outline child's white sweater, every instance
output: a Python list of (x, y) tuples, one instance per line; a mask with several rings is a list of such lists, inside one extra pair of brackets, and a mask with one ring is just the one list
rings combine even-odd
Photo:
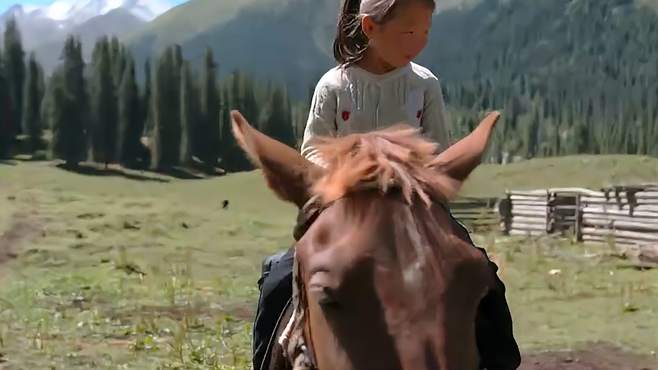
[(314, 92), (301, 150), (302, 155), (318, 165), (324, 165), (313, 145), (313, 139), (317, 136), (342, 136), (354, 133), (363, 133), (391, 126), (397, 123), (406, 123), (419, 128), (424, 135), (439, 145), (439, 151), (446, 149), (450, 141), (445, 107), (440, 84), (436, 76), (429, 70), (415, 63), (410, 63), (405, 66), (381, 75), (371, 73), (357, 66), (349, 66), (345, 68), (338, 66), (328, 71), (319, 81)]

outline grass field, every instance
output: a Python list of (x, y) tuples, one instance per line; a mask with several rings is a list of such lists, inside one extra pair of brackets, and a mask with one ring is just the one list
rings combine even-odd
[[(258, 293), (256, 285), (262, 258), (289, 245), (296, 211), (272, 196), (257, 172), (202, 180), (183, 180), (150, 174), (130, 176), (89, 176), (68, 172), (46, 162), (0, 164), (0, 369), (250, 369), (250, 326)], [(507, 285), (517, 339), (524, 353), (550, 349), (573, 348), (600, 341), (648, 356), (658, 350), (658, 270), (637, 271), (606, 248), (576, 245), (554, 239), (526, 240), (508, 238), (492, 234), (474, 236), (478, 244), (486, 248), (501, 266), (500, 274)], [(541, 188), (551, 186), (603, 186), (613, 183), (658, 181), (658, 160), (645, 158), (623, 157), (574, 157), (561, 159), (539, 160), (506, 166), (482, 166), (464, 188), (464, 195), (499, 195), (506, 188)], [(224, 199), (230, 201), (226, 210), (221, 206)]]

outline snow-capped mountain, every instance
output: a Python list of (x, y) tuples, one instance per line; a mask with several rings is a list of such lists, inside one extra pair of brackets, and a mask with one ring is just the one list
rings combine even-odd
[(46, 70), (49, 70), (59, 62), (59, 56), (66, 36), (73, 34), (81, 38), (84, 54), (90, 53), (96, 39), (104, 35), (121, 37), (126, 34), (136, 30), (171, 8), (167, 0), (56, 0), (49, 5), (37, 6), (15, 4), (0, 15), (0, 32), (4, 31), (6, 21), (12, 17), (16, 20), (21, 33), (24, 48), (28, 51), (34, 51)]
[(106, 14), (113, 10), (121, 8), (126, 10), (138, 18), (146, 21), (150, 21), (167, 10), (171, 7), (165, 0), (58, 0), (49, 5), (41, 6), (23, 6), (19, 4), (13, 6), (1, 17), (5, 19), (7, 15), (12, 14), (18, 19), (25, 18), (49, 20), (70, 25), (74, 25), (83, 23), (94, 17)]

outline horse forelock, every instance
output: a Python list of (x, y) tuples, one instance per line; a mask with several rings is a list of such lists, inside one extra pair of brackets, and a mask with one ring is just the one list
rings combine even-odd
[(414, 194), (420, 197), (428, 206), (431, 202), (431, 198), (450, 199), (457, 193), (460, 183), (432, 166), (433, 160), (435, 160), (437, 145), (422, 137), (416, 129), (405, 125), (397, 125), (386, 129), (362, 134), (356, 134), (335, 138), (319, 138), (315, 146), (326, 165), (325, 173), (314, 185), (312, 190), (323, 202), (328, 203), (365, 187), (378, 189), (384, 193), (394, 187), (399, 187), (408, 203)]

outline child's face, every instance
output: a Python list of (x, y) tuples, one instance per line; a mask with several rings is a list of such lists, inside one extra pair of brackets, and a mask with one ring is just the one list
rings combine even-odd
[(419, 1), (415, 1), (397, 10), (396, 14), (388, 21), (380, 25), (376, 23), (369, 17), (364, 18), (362, 26), (369, 39), (369, 46), (383, 62), (395, 68), (403, 66), (417, 57), (426, 46), (432, 22), (433, 9)]

